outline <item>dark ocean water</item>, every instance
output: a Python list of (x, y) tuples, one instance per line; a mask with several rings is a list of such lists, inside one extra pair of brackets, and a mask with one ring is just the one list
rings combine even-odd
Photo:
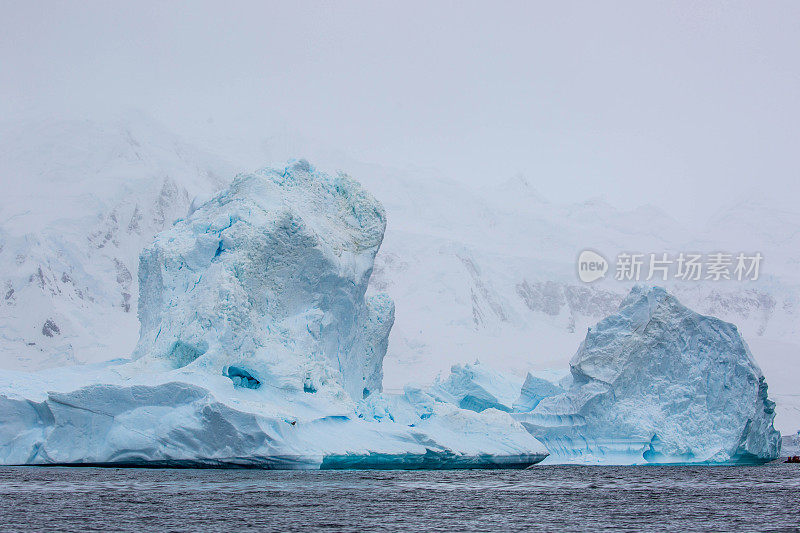
[(687, 467), (661, 466), (627, 467), (538, 466), (524, 471), (302, 471), (200, 470), (20, 467), (0, 469), (0, 530), (49, 530), (72, 531), (118, 530), (205, 531), (265, 530), (392, 531), (580, 531), (601, 529), (679, 531), (800, 531), (800, 464), (773, 464), (750, 467)]

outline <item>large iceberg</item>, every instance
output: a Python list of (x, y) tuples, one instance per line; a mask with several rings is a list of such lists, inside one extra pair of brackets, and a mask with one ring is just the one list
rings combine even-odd
[(142, 252), (139, 264), (141, 336), (133, 356), (169, 368), (192, 368), (214, 375), (228, 375), (238, 386), (253, 387), (263, 383), (289, 390), (315, 389), (317, 397), (343, 396), (345, 392), (357, 400), (381, 389), (382, 365), (394, 316), (394, 304), (384, 293), (365, 297), (375, 255), (382, 241), (386, 223), (383, 207), (356, 182), (346, 176), (324, 179), (302, 160), (281, 173), (270, 170), (236, 179), (230, 187), (169, 230), (158, 235), (154, 243)]
[(396, 467), (403, 468), (525, 467), (546, 457), (545, 448), (507, 413), (492, 408), (478, 413), (449, 404), (410, 386), (400, 396), (382, 393), (382, 367), (395, 306), (386, 294), (366, 294), (374, 260), (387, 224), (382, 206), (355, 181), (344, 175), (333, 177), (318, 172), (303, 160), (283, 169), (238, 176), (227, 190), (192, 208), (189, 216), (158, 236), (140, 255), (140, 339), (131, 360), (29, 374), (11, 371), (0, 373), (0, 464), (94, 464), (227, 465), (290, 468)]
[[(734, 325), (696, 313), (682, 305), (662, 288), (636, 286), (622, 303), (618, 313), (606, 318), (590, 329), (571, 363), (571, 375), (563, 382), (566, 392), (548, 391), (526, 412), (513, 415), (535, 436), (544, 443), (554, 460), (618, 463), (758, 463), (774, 459), (779, 455), (780, 435), (773, 427), (774, 403), (768, 399), (765, 379)], [(520, 402), (517, 410), (524, 410), (524, 402)]]

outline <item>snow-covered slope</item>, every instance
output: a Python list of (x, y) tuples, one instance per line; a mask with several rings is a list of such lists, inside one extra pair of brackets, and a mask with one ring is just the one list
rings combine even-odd
[(44, 121), (7, 125), (0, 133), (0, 181), (3, 193), (0, 202), (0, 365), (19, 370), (82, 362), (91, 362), (129, 355), (136, 342), (138, 330), (136, 315), (138, 255), (154, 234), (170, 226), (175, 219), (185, 215), (191, 201), (197, 194), (210, 194), (224, 185), (234, 172), (231, 167), (192, 148), (147, 119), (132, 115), (113, 122), (97, 123), (86, 121)]

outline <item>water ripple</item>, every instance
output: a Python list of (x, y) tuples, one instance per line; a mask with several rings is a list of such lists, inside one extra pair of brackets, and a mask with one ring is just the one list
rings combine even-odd
[(623, 531), (685, 531), (689, 530), (800, 531), (800, 466), (775, 463), (751, 467), (604, 467), (540, 465), (524, 471), (301, 471), (54, 468), (28, 467), (0, 468), (0, 531), (41, 529), (82, 532), (95, 529), (127, 530), (224, 531), (246, 528), (274, 531), (328, 530), (345, 531), (445, 530), (458, 531), (582, 531), (612, 528)]

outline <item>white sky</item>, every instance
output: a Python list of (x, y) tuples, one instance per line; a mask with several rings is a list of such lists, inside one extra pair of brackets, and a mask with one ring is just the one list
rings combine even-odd
[(322, 147), (368, 162), (398, 167), (433, 167), (464, 182), (501, 181), (521, 171), (545, 196), (557, 201), (576, 201), (596, 195), (623, 207), (653, 202), (680, 217), (695, 218), (727, 202), (758, 191), (777, 202), (793, 201), (800, 193), (800, 2), (483, 2), (377, 2), (298, 3), (236, 2), (25, 2), (0, 0), (0, 114), (11, 121), (29, 114), (76, 115), (97, 118), (131, 107), (142, 109), (178, 133), (191, 137), (203, 126), (218, 135), (258, 142), (293, 130), (297, 156), (311, 156)]

